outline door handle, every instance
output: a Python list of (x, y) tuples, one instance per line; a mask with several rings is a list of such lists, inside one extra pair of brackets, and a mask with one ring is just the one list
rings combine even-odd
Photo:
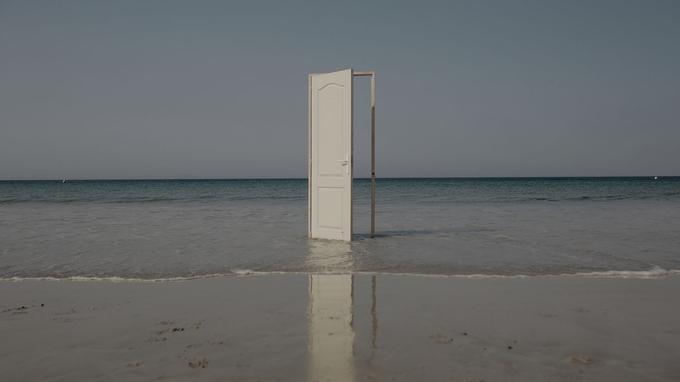
[(349, 155), (346, 155), (345, 159), (339, 160), (338, 161), (341, 165), (345, 167), (345, 172), (348, 173), (349, 173)]

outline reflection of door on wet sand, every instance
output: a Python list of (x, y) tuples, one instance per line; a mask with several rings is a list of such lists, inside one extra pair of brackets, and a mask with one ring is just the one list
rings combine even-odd
[[(353, 329), (353, 276), (349, 274), (310, 274), (309, 282), (309, 381), (350, 381), (354, 380), (353, 350), (355, 333)], [(330, 271), (347, 271), (351, 266), (350, 246), (346, 243), (317, 241), (310, 246), (308, 262), (317, 265), (322, 265), (323, 269)]]
[(353, 355), (354, 333), (352, 326), (352, 274), (312, 274), (309, 281), (310, 297), (310, 321), (309, 325), (310, 361), (310, 381), (353, 381)]

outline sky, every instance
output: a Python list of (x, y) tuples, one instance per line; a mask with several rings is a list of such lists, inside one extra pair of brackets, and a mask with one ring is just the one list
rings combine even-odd
[[(556, 1), (332, 1), (0, 1), (0, 179), (224, 178), (307, 177), (307, 74), (350, 68), (377, 71), (377, 172), (380, 177), (597, 176), (680, 175), (680, 2), (676, 0)], [(355, 79), (355, 175), (369, 175), (369, 80)]]

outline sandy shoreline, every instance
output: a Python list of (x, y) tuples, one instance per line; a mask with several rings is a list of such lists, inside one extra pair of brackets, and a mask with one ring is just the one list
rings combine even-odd
[(397, 275), (311, 275), (299, 274), (216, 278), (157, 283), (122, 283), (87, 281), (0, 281), (0, 328), (0, 380), (218, 380), (222, 381), (289, 380), (444, 380), (448, 381), (549, 380), (612, 380), (651, 381), (680, 379), (680, 277), (637, 279), (577, 278), (573, 277), (486, 279), (439, 278)]

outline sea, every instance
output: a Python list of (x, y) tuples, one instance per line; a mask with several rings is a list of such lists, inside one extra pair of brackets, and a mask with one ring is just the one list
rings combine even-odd
[(629, 277), (656, 277), (680, 272), (680, 177), (602, 177), (594, 178), (402, 178), (377, 180), (376, 235), (370, 238), (370, 180), (356, 178), (353, 189), (354, 234), (352, 243), (307, 239), (307, 179), (173, 180), (0, 181), (0, 279), (54, 278), (158, 281), (233, 275), (308, 272), (390, 273), (466, 277), (527, 277), (559, 275)]

